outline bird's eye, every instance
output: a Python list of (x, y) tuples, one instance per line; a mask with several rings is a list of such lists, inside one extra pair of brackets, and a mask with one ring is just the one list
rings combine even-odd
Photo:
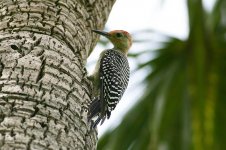
[(116, 33), (116, 37), (119, 38), (123, 36), (121, 33)]

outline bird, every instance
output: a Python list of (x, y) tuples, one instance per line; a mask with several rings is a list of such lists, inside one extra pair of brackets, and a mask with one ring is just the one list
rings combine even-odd
[(94, 90), (92, 95), (94, 95), (88, 108), (88, 121), (90, 121), (97, 116), (97, 119), (91, 122), (91, 128), (95, 128), (101, 122), (101, 126), (105, 120), (105, 118), (110, 119), (111, 113), (115, 108), (118, 103), (121, 99), (128, 85), (130, 73), (129, 63), (127, 58), (128, 52), (132, 45), (132, 38), (130, 34), (126, 31), (122, 30), (115, 30), (108, 32), (103, 31), (99, 30), (91, 30), (94, 32), (105, 37), (110, 40), (114, 47), (113, 48), (102, 51), (96, 64), (93, 74), (87, 78), (93, 83)]

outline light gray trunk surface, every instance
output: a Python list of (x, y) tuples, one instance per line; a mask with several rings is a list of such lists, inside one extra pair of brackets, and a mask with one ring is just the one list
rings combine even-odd
[(112, 7), (114, 1), (104, 0), (9, 0), (0, 0), (0, 149), (6, 150), (15, 149), (83, 149), (96, 149), (97, 136), (95, 132), (89, 132), (89, 125), (87, 122), (87, 104), (90, 100), (90, 95), (92, 86), (86, 78), (87, 74), (85, 68), (86, 59), (96, 43), (96, 35), (91, 33), (91, 29), (102, 29)]

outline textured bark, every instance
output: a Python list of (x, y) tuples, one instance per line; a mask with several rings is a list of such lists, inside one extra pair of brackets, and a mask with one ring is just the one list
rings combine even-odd
[(89, 132), (89, 125), (87, 122), (87, 103), (90, 99), (91, 86), (86, 77), (85, 63), (88, 56), (96, 42), (95, 34), (90, 33), (92, 28), (99, 29), (103, 27), (106, 21), (114, 1), (104, 0), (6, 0), (0, 0), (0, 149), (76, 149), (95, 149), (97, 139), (96, 132)]

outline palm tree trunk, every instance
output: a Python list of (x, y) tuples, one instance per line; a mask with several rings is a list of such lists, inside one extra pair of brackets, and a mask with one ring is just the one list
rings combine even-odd
[(103, 28), (114, 2), (115, 1), (97, 0), (39, 0), (1, 0), (0, 3), (0, 149), (85, 149), (95, 149), (97, 139), (96, 132), (89, 132), (89, 125), (87, 122), (87, 103), (90, 99), (90, 92), (91, 87), (86, 77), (85, 64), (87, 58), (94, 46), (96, 41), (94, 36), (91, 32), (91, 28), (98, 29)]

